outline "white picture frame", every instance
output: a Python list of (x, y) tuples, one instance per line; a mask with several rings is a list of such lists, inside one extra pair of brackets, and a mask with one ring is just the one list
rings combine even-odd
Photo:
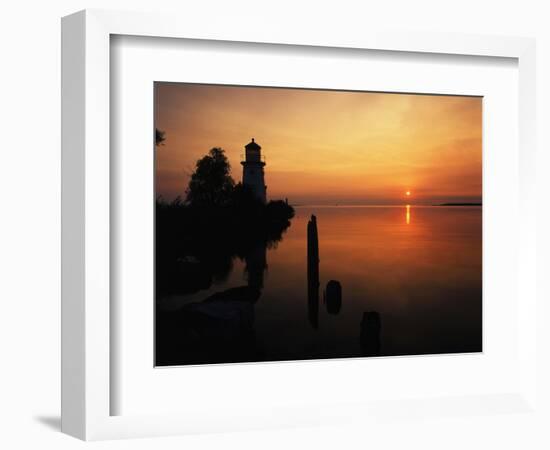
[(518, 303), (518, 349), (520, 365), (516, 391), (494, 395), (473, 395), (463, 398), (402, 399), (398, 407), (413, 412), (419, 408), (427, 408), (442, 414), (446, 411), (462, 414), (497, 412), (503, 408), (518, 411), (533, 411), (536, 407), (536, 330), (535, 251), (536, 247), (535, 224), (535, 44), (533, 39), (445, 34), (425, 34), (376, 31), (331, 34), (311, 27), (296, 29), (282, 29), (275, 24), (236, 29), (229, 24), (210, 29), (188, 17), (176, 17), (169, 15), (87, 10), (65, 17), (62, 23), (62, 391), (62, 430), (66, 433), (87, 440), (164, 435), (328, 422), (336, 417), (375, 418), (377, 414), (391, 415), (396, 403), (358, 404), (334, 404), (329, 413), (320, 414), (316, 405), (305, 405), (301, 408), (277, 408), (270, 414), (259, 414), (248, 422), (175, 414), (111, 415), (111, 393), (114, 388), (110, 376), (112, 323), (110, 317), (111, 274), (110, 207), (112, 176), (110, 165), (110, 57), (110, 40), (113, 35), (292, 45), (338, 49), (361, 49), (400, 52), (512, 58), (517, 60), (519, 77), (518, 122), (519, 142), (518, 235), (513, 237), (517, 245), (517, 289), (522, 301)]

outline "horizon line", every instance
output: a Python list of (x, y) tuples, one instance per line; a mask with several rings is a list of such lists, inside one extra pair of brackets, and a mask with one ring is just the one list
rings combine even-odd
[(483, 202), (454, 202), (432, 203), (384, 203), (355, 203), (351, 204), (345, 203), (340, 204), (338, 203), (327, 203), (323, 204), (309, 203), (300, 203), (294, 204), (290, 202), (288, 203), (294, 207), (392, 207), (415, 206), (422, 206), (426, 207), (437, 206), (483, 206)]

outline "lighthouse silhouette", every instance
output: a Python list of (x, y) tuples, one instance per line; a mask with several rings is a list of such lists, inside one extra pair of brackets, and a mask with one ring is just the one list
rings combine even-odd
[(245, 145), (245, 160), (240, 162), (243, 166), (243, 185), (250, 187), (255, 196), (264, 203), (266, 203), (266, 194), (267, 186), (265, 185), (264, 172), (265, 161), (262, 160), (261, 151), (261, 146), (256, 143), (252, 137), (250, 144)]

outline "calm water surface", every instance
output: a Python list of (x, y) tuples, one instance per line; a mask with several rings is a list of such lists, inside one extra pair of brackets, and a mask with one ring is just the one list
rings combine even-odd
[[(296, 214), (282, 240), (273, 248), (257, 248), (246, 260), (234, 259), (232, 270), (226, 280), (219, 280), (210, 288), (191, 295), (171, 296), (159, 299), (158, 307), (164, 312), (180, 311), (219, 292), (251, 283), (262, 287), (259, 299), (243, 308), (239, 306), (228, 313), (226, 305), (221, 314), (234, 314), (251, 330), (245, 339), (236, 340), (234, 346), (243, 345), (243, 352), (230, 356), (212, 354), (211, 350), (195, 351), (188, 359), (183, 351), (176, 360), (177, 364), (241, 361), (286, 360), (381, 355), (404, 355), (482, 351), (482, 207), (332, 207), (315, 207), (296, 207)], [(319, 240), (319, 302), (308, 300), (307, 259), (307, 223), (312, 214), (316, 214)], [(324, 300), (324, 291), (329, 280), (337, 280), (342, 287), (341, 304), (334, 306)], [(371, 318), (365, 333), (363, 317), (365, 312), (376, 312)]]

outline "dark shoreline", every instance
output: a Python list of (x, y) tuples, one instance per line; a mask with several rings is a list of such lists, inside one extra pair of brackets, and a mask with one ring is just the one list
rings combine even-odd
[(482, 206), (482, 203), (444, 203), (435, 205), (433, 206)]

